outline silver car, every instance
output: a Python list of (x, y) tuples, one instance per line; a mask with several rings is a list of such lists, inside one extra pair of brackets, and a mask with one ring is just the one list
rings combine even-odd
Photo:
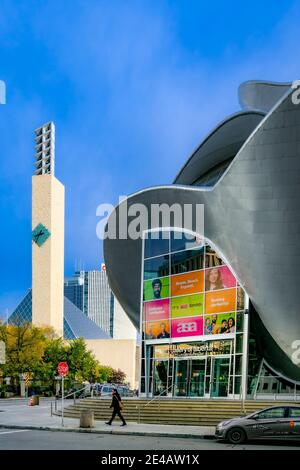
[(244, 417), (229, 419), (218, 424), (216, 428), (215, 435), (216, 439), (224, 439), (234, 444), (239, 444), (244, 442), (248, 439), (269, 438), (300, 438), (300, 406), (293, 405), (289, 406), (277, 406), (269, 408), (256, 412)]

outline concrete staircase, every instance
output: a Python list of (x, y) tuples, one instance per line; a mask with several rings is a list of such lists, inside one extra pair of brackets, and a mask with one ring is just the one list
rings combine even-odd
[[(122, 400), (124, 408), (122, 412), (128, 422), (136, 422), (158, 424), (193, 425), (201, 425), (214, 426), (220, 421), (243, 415), (242, 405), (241, 401), (225, 400), (181, 399), (159, 399), (149, 402), (149, 399), (125, 399)], [(110, 399), (96, 398), (86, 398), (64, 408), (64, 417), (79, 418), (81, 410), (94, 410), (95, 420), (106, 421), (110, 418), (112, 410), (109, 408), (111, 401)], [(286, 404), (296, 404), (296, 402), (268, 401), (258, 401), (250, 400), (245, 402), (245, 407), (246, 415), (264, 408)], [(60, 415), (60, 411), (54, 413)]]

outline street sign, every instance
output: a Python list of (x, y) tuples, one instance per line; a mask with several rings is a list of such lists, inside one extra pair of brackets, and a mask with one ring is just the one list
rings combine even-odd
[(26, 374), (25, 372), (25, 384), (28, 386), (33, 377), (33, 374), (31, 372), (27, 372)]
[(67, 375), (69, 370), (69, 368), (67, 362), (60, 362), (58, 365), (58, 374), (63, 377)]
[(62, 380), (62, 408), (61, 412), (62, 422), (62, 426), (64, 426), (64, 377), (68, 374), (69, 368), (67, 362), (59, 362), (57, 370), (58, 370), (58, 374), (61, 376)]
[(5, 364), (6, 362), (6, 352), (5, 343), (4, 341), (0, 341), (0, 364)]

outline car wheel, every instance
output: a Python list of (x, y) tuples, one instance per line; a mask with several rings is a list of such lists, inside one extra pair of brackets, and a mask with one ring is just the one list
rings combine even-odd
[(240, 444), (244, 442), (245, 442), (247, 437), (245, 431), (241, 428), (237, 427), (233, 427), (235, 428), (230, 429), (227, 434), (227, 438), (231, 444)]

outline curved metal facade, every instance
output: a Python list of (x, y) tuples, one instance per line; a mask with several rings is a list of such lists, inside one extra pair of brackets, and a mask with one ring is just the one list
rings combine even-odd
[[(248, 136), (243, 135), (243, 141), (232, 162), (213, 188), (192, 187), (193, 182), (207, 166), (207, 153), (195, 152), (193, 166), (195, 173), (189, 169), (192, 159), (185, 165), (173, 185), (146, 189), (128, 197), (127, 205), (142, 203), (149, 207), (153, 203), (204, 204), (205, 222), (205, 234), (225, 256), (240, 282), (246, 290), (264, 328), (260, 330), (269, 364), (291, 380), (300, 381), (300, 367), (292, 362), (293, 342), (300, 339), (299, 287), (300, 281), (300, 107), (292, 103), (291, 95), (293, 91), (285, 85), (279, 89), (285, 94), (279, 98), (276, 94), (276, 104), (262, 120), (258, 113), (256, 128), (248, 127)], [(139, 324), (142, 240), (105, 239), (104, 244), (104, 253), (109, 281), (113, 291), (135, 325)], [(252, 85), (252, 103), (262, 102), (263, 87), (257, 86), (260, 96), (255, 97), (255, 86)], [(224, 155), (228, 144), (228, 135), (224, 140)], [(184, 186), (178, 185), (184, 173)], [(217, 132), (212, 134), (211, 139), (217, 138)], [(221, 142), (217, 141), (220, 155)], [(120, 205), (115, 210), (118, 215)], [(272, 102), (269, 96), (265, 101)], [(202, 157), (206, 164), (202, 166)], [(274, 342), (278, 345), (275, 351)], [(198, 150), (204, 147), (200, 144)]]

